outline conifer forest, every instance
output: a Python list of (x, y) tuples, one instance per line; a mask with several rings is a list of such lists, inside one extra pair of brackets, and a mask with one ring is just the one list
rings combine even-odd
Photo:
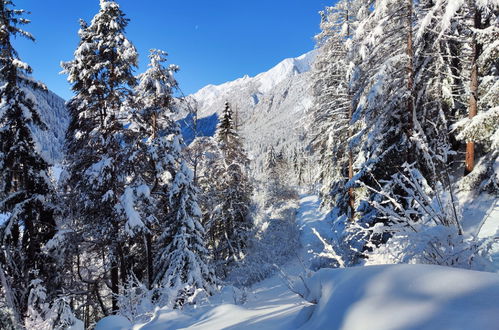
[(16, 39), (36, 40), (30, 32), (30, 8), (18, 8), (15, 0), (0, 0), (0, 329), (74, 330), (93, 329), (485, 329), (499, 329), (499, 0), (333, 0), (316, 16), (320, 31), (315, 37), (315, 48), (300, 57), (285, 59), (267, 72), (208, 87), (186, 96), (176, 78), (181, 68), (168, 62), (168, 53), (176, 53), (166, 43), (140, 56), (150, 61), (144, 72), (139, 72), (139, 53), (126, 32), (136, 22), (129, 19), (117, 0), (87, 1), (95, 15), (89, 20), (80, 20), (80, 29), (71, 32), (79, 38), (72, 58), (61, 58), (61, 69), (73, 96), (65, 101), (47, 88), (16, 48)]

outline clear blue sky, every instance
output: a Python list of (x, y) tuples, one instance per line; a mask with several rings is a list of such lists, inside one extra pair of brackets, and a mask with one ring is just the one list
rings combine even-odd
[[(126, 35), (136, 46), (140, 54), (140, 67), (137, 74), (146, 69), (148, 49), (157, 48), (169, 52), (169, 62), (179, 65), (181, 69), (177, 77), (181, 88), (188, 95), (208, 84), (218, 84), (238, 78), (246, 74), (252, 76), (267, 70), (285, 58), (298, 56), (314, 48), (313, 36), (319, 31), (320, 18), (317, 12), (334, 1), (331, 0), (117, 0), (130, 20)], [(99, 0), (13, 0), (17, 7), (31, 11), (29, 18), (33, 21), (25, 28), (37, 37), (36, 43), (16, 39), (15, 45), (22, 59), (33, 67), (35, 78), (44, 82), (53, 91), (67, 99), (72, 95), (65, 76), (60, 74), (60, 61), (70, 60), (78, 42), (79, 18), (89, 21), (99, 10)]]

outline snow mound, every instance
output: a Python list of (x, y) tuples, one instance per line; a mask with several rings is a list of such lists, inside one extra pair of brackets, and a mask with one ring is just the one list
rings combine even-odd
[(95, 330), (126, 330), (131, 329), (131, 324), (129, 320), (122, 316), (117, 315), (113, 315), (102, 319), (96, 325)]
[(378, 266), (359, 267), (340, 269), (322, 269), (307, 281), (310, 290), (308, 299), (318, 299), (318, 304), (314, 306), (310, 320), (303, 325), (302, 329), (347, 329), (351, 330), (362, 329), (379, 330), (392, 329), (496, 329), (499, 322), (499, 278), (497, 274), (436, 266), (424, 265), (384, 265)]

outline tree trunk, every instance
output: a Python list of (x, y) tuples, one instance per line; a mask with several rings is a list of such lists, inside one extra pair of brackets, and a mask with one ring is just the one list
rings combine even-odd
[(157, 126), (157, 114), (155, 111), (152, 115), (152, 137), (156, 139), (158, 127)]
[(115, 250), (112, 256), (111, 254), (111, 268), (110, 272), (111, 277), (112, 305), (112, 312), (113, 314), (117, 312), (118, 310), (118, 301), (117, 297), (119, 293), (119, 269), (116, 252)]
[[(413, 0), (407, 0), (407, 42), (407, 54), (408, 58), (407, 67), (407, 88), (409, 92), (409, 97), (407, 103), (407, 116), (408, 120), (406, 124), (407, 125), (407, 129), (406, 133), (409, 140), (413, 133), (414, 123), (414, 99), (413, 95), (414, 85), (414, 74), (413, 59), (414, 55), (413, 44), (413, 30), (412, 26), (413, 22)], [(409, 149), (408, 155), (408, 159), (412, 161), (412, 153)]]
[[(471, 75), (470, 88), (469, 111), (469, 118), (471, 119), (477, 115), (478, 107), (478, 89), (479, 85), (478, 76), (478, 67), (477, 62), (479, 57), (481, 53), (481, 47), (478, 43), (474, 35), (472, 43), (472, 52)], [(464, 174), (466, 175), (472, 172), (474, 168), (475, 162), (475, 141), (468, 141), (466, 147), (465, 172)], [(475, 3), (474, 8), (474, 28), (478, 29), (481, 28), (481, 13), (479, 9)]]
[(127, 281), (128, 272), (127, 271), (127, 264), (125, 258), (125, 254), (123, 248), (123, 247), (120, 243), (118, 246), (120, 272), (121, 280), (122, 284), (125, 284)]
[(147, 285), (148, 289), (152, 289), (153, 279), (153, 266), (152, 245), (152, 239), (151, 234), (147, 233), (145, 234), (144, 235), (144, 240), (146, 252), (147, 272)]
[[(353, 114), (352, 93), (349, 86), (347, 91), (349, 107), (348, 112), (348, 132), (349, 140), (352, 138), (353, 134), (351, 127), (351, 123)], [(349, 199), (348, 203), (350, 211), (349, 217), (350, 221), (354, 221), (355, 211), (355, 194), (354, 189), (352, 186), (348, 191)], [(348, 153), (348, 178), (350, 181), (353, 177), (354, 172), (353, 169), (353, 153), (349, 145), (347, 145)], [(347, 37), (350, 38), (350, 17), (348, 9), (346, 13), (347, 31)], [(350, 80), (350, 77), (347, 78)]]

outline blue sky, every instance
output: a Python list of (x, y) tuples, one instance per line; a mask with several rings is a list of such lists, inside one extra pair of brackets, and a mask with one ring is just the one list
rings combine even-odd
[[(184, 93), (190, 94), (208, 84), (218, 84), (238, 78), (246, 74), (252, 76), (269, 69), (284, 58), (298, 56), (314, 48), (313, 36), (319, 31), (319, 19), (318, 11), (331, 4), (332, 0), (139, 0), (122, 0), (118, 2), (130, 21), (126, 34), (140, 52), (140, 65), (137, 74), (146, 68), (148, 50), (155, 47), (169, 52), (169, 62), (179, 65), (181, 69), (177, 77)], [(36, 43), (20, 40), (14, 41), (22, 60), (33, 66), (35, 78), (47, 84), (50, 89), (66, 99), (71, 97), (70, 87), (64, 75), (60, 75), (60, 61), (70, 60), (78, 42), (77, 32), (80, 18), (90, 21), (99, 8), (99, 0), (15, 0), (16, 6), (33, 12), (29, 17), (33, 22), (25, 28), (37, 38)]]

